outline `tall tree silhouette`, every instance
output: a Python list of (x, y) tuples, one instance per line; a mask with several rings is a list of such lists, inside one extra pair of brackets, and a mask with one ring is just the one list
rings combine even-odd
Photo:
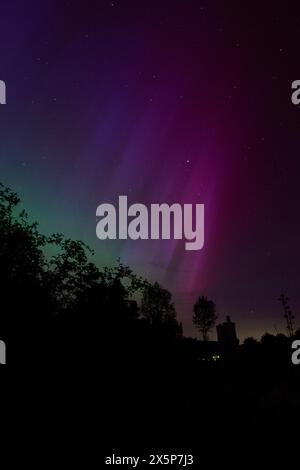
[(209, 332), (213, 327), (217, 319), (215, 304), (212, 300), (208, 300), (206, 297), (202, 296), (203, 297), (199, 297), (194, 307), (193, 322), (197, 329), (202, 333), (204, 341), (207, 341)]
[(292, 312), (289, 303), (289, 299), (286, 295), (282, 294), (281, 294), (278, 300), (282, 305), (284, 313), (283, 314), (284, 319), (285, 317), (286, 323), (286, 327), (289, 335), (291, 338), (294, 334), (294, 321), (295, 317)]
[[(1, 305), (1, 315), (0, 322), (1, 334), (7, 337), (13, 335), (14, 331), (22, 331), (24, 335), (29, 331), (33, 331), (46, 317), (50, 307), (49, 297), (44, 284), (44, 273), (47, 263), (44, 253), (44, 248), (48, 238), (38, 233), (37, 224), (29, 222), (25, 211), (17, 211), (20, 200), (16, 193), (0, 184), (0, 280), (2, 292)], [(43, 315), (40, 315), (40, 310), (43, 305)]]

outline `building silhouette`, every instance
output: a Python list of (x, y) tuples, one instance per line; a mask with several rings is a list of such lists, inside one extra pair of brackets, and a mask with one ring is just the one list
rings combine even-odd
[(235, 324), (231, 321), (230, 316), (227, 316), (225, 322), (216, 326), (218, 342), (220, 347), (221, 352), (226, 353), (234, 352), (238, 348), (239, 340), (237, 336)]

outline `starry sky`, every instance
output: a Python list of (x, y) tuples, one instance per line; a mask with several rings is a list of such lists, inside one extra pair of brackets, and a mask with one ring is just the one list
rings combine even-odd
[[(196, 335), (191, 321), (193, 304), (198, 295), (206, 295), (215, 301), (221, 322), (229, 314), (236, 323), (239, 337), (260, 336), (264, 332), (285, 331), (278, 298), (282, 291), (291, 298), (291, 305), (300, 326), (299, 267), (300, 258), (299, 239), (300, 109), (291, 103), (291, 82), (300, 78), (299, 56), (300, 8), (243, 2), (144, 0), (36, 1), (3, 0), (0, 7), (0, 77), (7, 85), (7, 104), (0, 107), (0, 180), (18, 192), (32, 219), (39, 221), (43, 233), (61, 232), (71, 238), (82, 239), (95, 250), (94, 260), (100, 265), (112, 265), (119, 257), (139, 274), (161, 283), (173, 293), (179, 320), (183, 322), (185, 335)], [(188, 252), (181, 241), (99, 241), (96, 237), (96, 208), (102, 201), (116, 204), (120, 194), (128, 195), (129, 203), (205, 203), (205, 245), (203, 250)]]

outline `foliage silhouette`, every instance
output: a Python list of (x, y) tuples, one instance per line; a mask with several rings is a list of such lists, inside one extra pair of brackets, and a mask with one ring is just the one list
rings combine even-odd
[(217, 319), (217, 316), (215, 312), (216, 309), (213, 301), (207, 299), (207, 298), (203, 296), (199, 297), (194, 307), (193, 322), (196, 327), (202, 333), (204, 341), (207, 341), (209, 332), (214, 326)]
[[(38, 224), (32, 224), (24, 211), (19, 210), (19, 198), (13, 191), (0, 185), (0, 271), (1, 291), (0, 338), (6, 340), (8, 365), (0, 369), (0, 398), (2, 403), (1, 416), (6, 432), (0, 431), (2, 445), (13, 442), (16, 449), (37, 448), (50, 452), (57, 448), (76, 450), (80, 448), (100, 450), (97, 431), (102, 430), (101, 444), (108, 450), (136, 448), (141, 451), (156, 450), (163, 441), (165, 449), (183, 449), (189, 453), (194, 447), (196, 455), (203, 448), (274, 446), (298, 444), (289, 433), (277, 433), (278, 427), (286, 426), (285, 416), (300, 417), (300, 407), (297, 393), (300, 389), (299, 374), (290, 361), (290, 339), (283, 335), (265, 335), (261, 341), (247, 339), (232, 356), (215, 361), (201, 361), (202, 350), (210, 356), (218, 346), (213, 342), (204, 342), (181, 336), (171, 293), (157, 283), (151, 284), (118, 261), (114, 267), (99, 268), (91, 261), (92, 253), (84, 243), (67, 239), (60, 234), (45, 236), (39, 233)], [(195, 305), (194, 320), (205, 340), (216, 321), (215, 304), (201, 296)]]

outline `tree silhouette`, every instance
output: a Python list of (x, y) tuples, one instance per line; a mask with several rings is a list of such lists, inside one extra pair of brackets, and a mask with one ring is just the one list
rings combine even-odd
[(207, 341), (209, 332), (213, 327), (217, 319), (217, 316), (215, 312), (216, 309), (213, 301), (207, 299), (207, 298), (203, 296), (199, 297), (194, 307), (193, 322), (197, 329), (202, 333), (204, 342)]
[(293, 314), (289, 305), (289, 299), (286, 295), (282, 294), (281, 294), (278, 300), (282, 305), (284, 313), (283, 314), (284, 319), (285, 317), (286, 322), (286, 326), (288, 333), (289, 337), (292, 337), (294, 334), (294, 321), (295, 317)]
[[(15, 330), (24, 333), (32, 331), (47, 318), (49, 313), (51, 304), (45, 282), (44, 274), (47, 264), (44, 249), (48, 238), (38, 233), (37, 223), (29, 223), (26, 211), (18, 211), (19, 198), (16, 193), (0, 184), (0, 280), (2, 293), (1, 300), (1, 315), (0, 322), (1, 334), (5, 336), (12, 336)], [(39, 313), (43, 309), (43, 316)]]
[(155, 326), (174, 322), (176, 319), (176, 313), (174, 305), (172, 301), (172, 297), (170, 292), (162, 287), (156, 282), (153, 284), (147, 283), (144, 288), (143, 293), (141, 305), (141, 312), (143, 316), (150, 324)]
[(73, 307), (76, 303), (80, 295), (97, 283), (101, 276), (100, 271), (88, 258), (92, 254), (92, 250), (81, 241), (76, 241), (69, 239), (65, 239), (61, 234), (55, 234), (48, 238), (47, 242), (55, 246), (57, 253), (48, 259), (48, 266), (44, 273), (45, 281), (55, 300), (58, 307), (58, 311), (64, 311)]

